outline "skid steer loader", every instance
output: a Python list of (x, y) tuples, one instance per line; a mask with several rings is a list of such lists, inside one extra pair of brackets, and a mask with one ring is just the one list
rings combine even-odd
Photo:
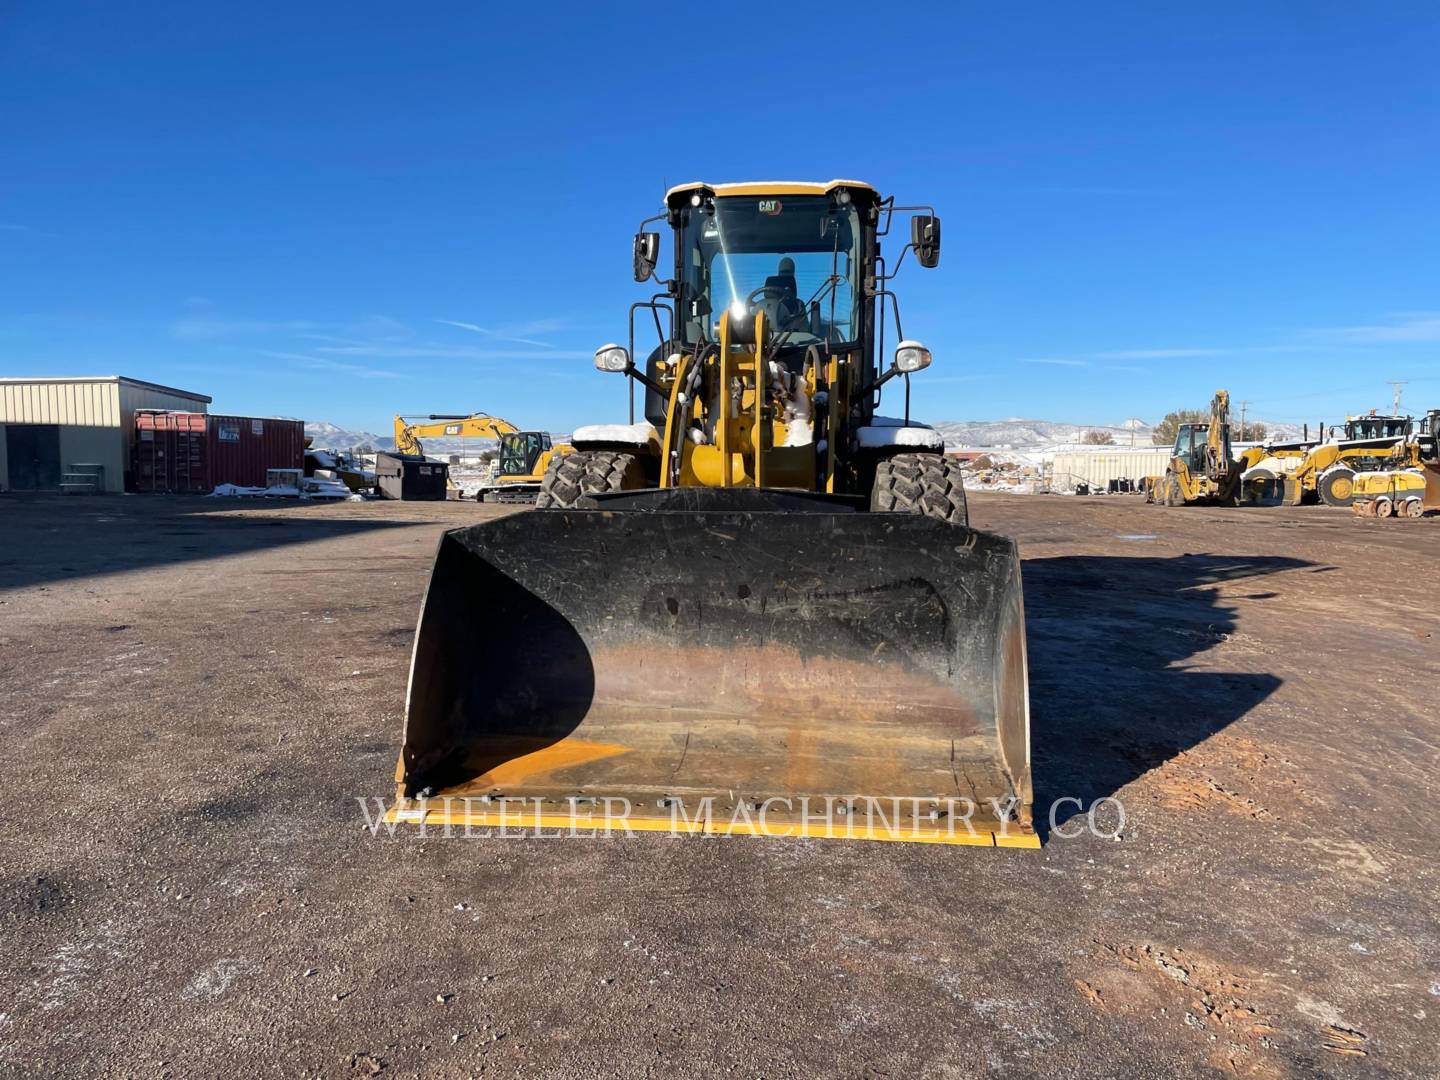
[[(661, 236), (643, 225), (664, 220), (675, 246), (663, 292), (631, 307), (630, 345), (604, 345), (594, 357), (599, 370), (630, 380), (631, 423), (582, 426), (572, 436), (576, 453), (552, 460), (533, 511), (443, 535), (417, 631), (392, 821), (555, 829), (808, 836), (1033, 847), (1025, 629), (1017, 548), (1012, 540), (970, 529), (959, 463), (944, 457), (943, 437), (909, 418), (909, 377), (930, 365), (926, 346), (905, 338), (891, 285), (907, 253), (935, 268), (940, 252), (940, 219), (927, 207), (898, 207), (867, 183), (685, 184), (668, 192), (664, 212), (643, 224), (633, 248), (634, 279), (655, 278)], [(894, 216), (912, 215), (909, 243), (887, 264), (880, 251)], [(655, 325), (657, 345), (638, 361), (633, 346), (637, 311)], [(899, 419), (880, 415), (882, 393), (903, 394)], [(643, 391), (643, 418), (635, 420), (635, 390)]]

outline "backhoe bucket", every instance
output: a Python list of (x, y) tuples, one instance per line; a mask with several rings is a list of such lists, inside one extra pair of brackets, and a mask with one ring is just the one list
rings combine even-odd
[(819, 500), (800, 510), (767, 492), (719, 492), (711, 502), (692, 490), (654, 499), (647, 508), (528, 512), (446, 533), (441, 540), (415, 640), (396, 805), (388, 820), (513, 832), (667, 831), (1032, 846), (1026, 658), (1019, 559), (1013, 541), (918, 515), (861, 512)]

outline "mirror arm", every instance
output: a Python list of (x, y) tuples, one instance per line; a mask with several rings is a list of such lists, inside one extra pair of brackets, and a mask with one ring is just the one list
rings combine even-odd
[(669, 391), (652, 379), (637, 367), (632, 360), (630, 366), (626, 368), (625, 373), (651, 390), (668, 399)]
[(897, 277), (904, 260), (906, 253), (914, 249), (914, 243), (908, 243), (902, 248), (894, 266), (887, 274), (881, 276), (878, 280), (883, 282), (892, 280)]
[(862, 389), (861, 395), (870, 395), (877, 391), (887, 382), (898, 375), (902, 374), (898, 368), (893, 365), (883, 374), (878, 378), (871, 382)]

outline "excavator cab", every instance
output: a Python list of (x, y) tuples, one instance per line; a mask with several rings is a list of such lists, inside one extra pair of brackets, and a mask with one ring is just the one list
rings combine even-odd
[(529, 476), (534, 474), (536, 464), (542, 454), (552, 447), (552, 438), (547, 432), (531, 432), (506, 433), (500, 437), (497, 477)]

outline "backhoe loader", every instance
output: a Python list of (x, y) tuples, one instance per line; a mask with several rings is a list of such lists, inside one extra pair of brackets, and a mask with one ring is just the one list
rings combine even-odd
[(1211, 403), (1211, 415), (1207, 423), (1183, 423), (1179, 425), (1172, 457), (1164, 475), (1146, 486), (1147, 501), (1169, 506), (1205, 504), (1212, 505), (1234, 505), (1239, 472), (1231, 453), (1228, 391), (1218, 389)]
[(539, 491), (541, 483), (552, 458), (573, 452), (573, 446), (553, 443), (549, 432), (522, 431), (507, 420), (483, 414), (430, 414), (426, 416), (394, 416), (394, 437), (397, 453), (424, 455), (422, 438), (457, 438), (470, 437), (499, 440), (499, 454), (496, 466), (476, 492), (475, 500), (485, 502), (533, 502)]
[[(440, 543), (415, 642), (392, 821), (474, 826), (826, 837), (1032, 847), (1028, 690), (1019, 556), (1013, 540), (969, 528), (962, 476), (935, 429), (909, 420), (909, 377), (931, 365), (931, 351), (902, 332), (893, 282), (907, 255), (927, 269), (939, 265), (940, 220), (929, 207), (900, 207), (866, 183), (838, 179), (827, 183), (686, 184), (669, 190), (662, 213), (644, 223), (631, 252), (636, 282), (657, 278), (661, 235), (643, 226), (663, 220), (673, 241), (673, 267), (657, 295), (632, 306), (629, 345), (602, 345), (594, 365), (643, 393), (642, 418), (628, 421), (576, 429), (573, 455), (551, 458), (534, 511), (445, 533)], [(911, 214), (909, 241), (887, 262), (880, 245), (897, 214)], [(655, 344), (642, 359), (634, 350), (636, 316), (655, 326)], [(881, 415), (884, 396), (904, 400), (900, 418)]]

